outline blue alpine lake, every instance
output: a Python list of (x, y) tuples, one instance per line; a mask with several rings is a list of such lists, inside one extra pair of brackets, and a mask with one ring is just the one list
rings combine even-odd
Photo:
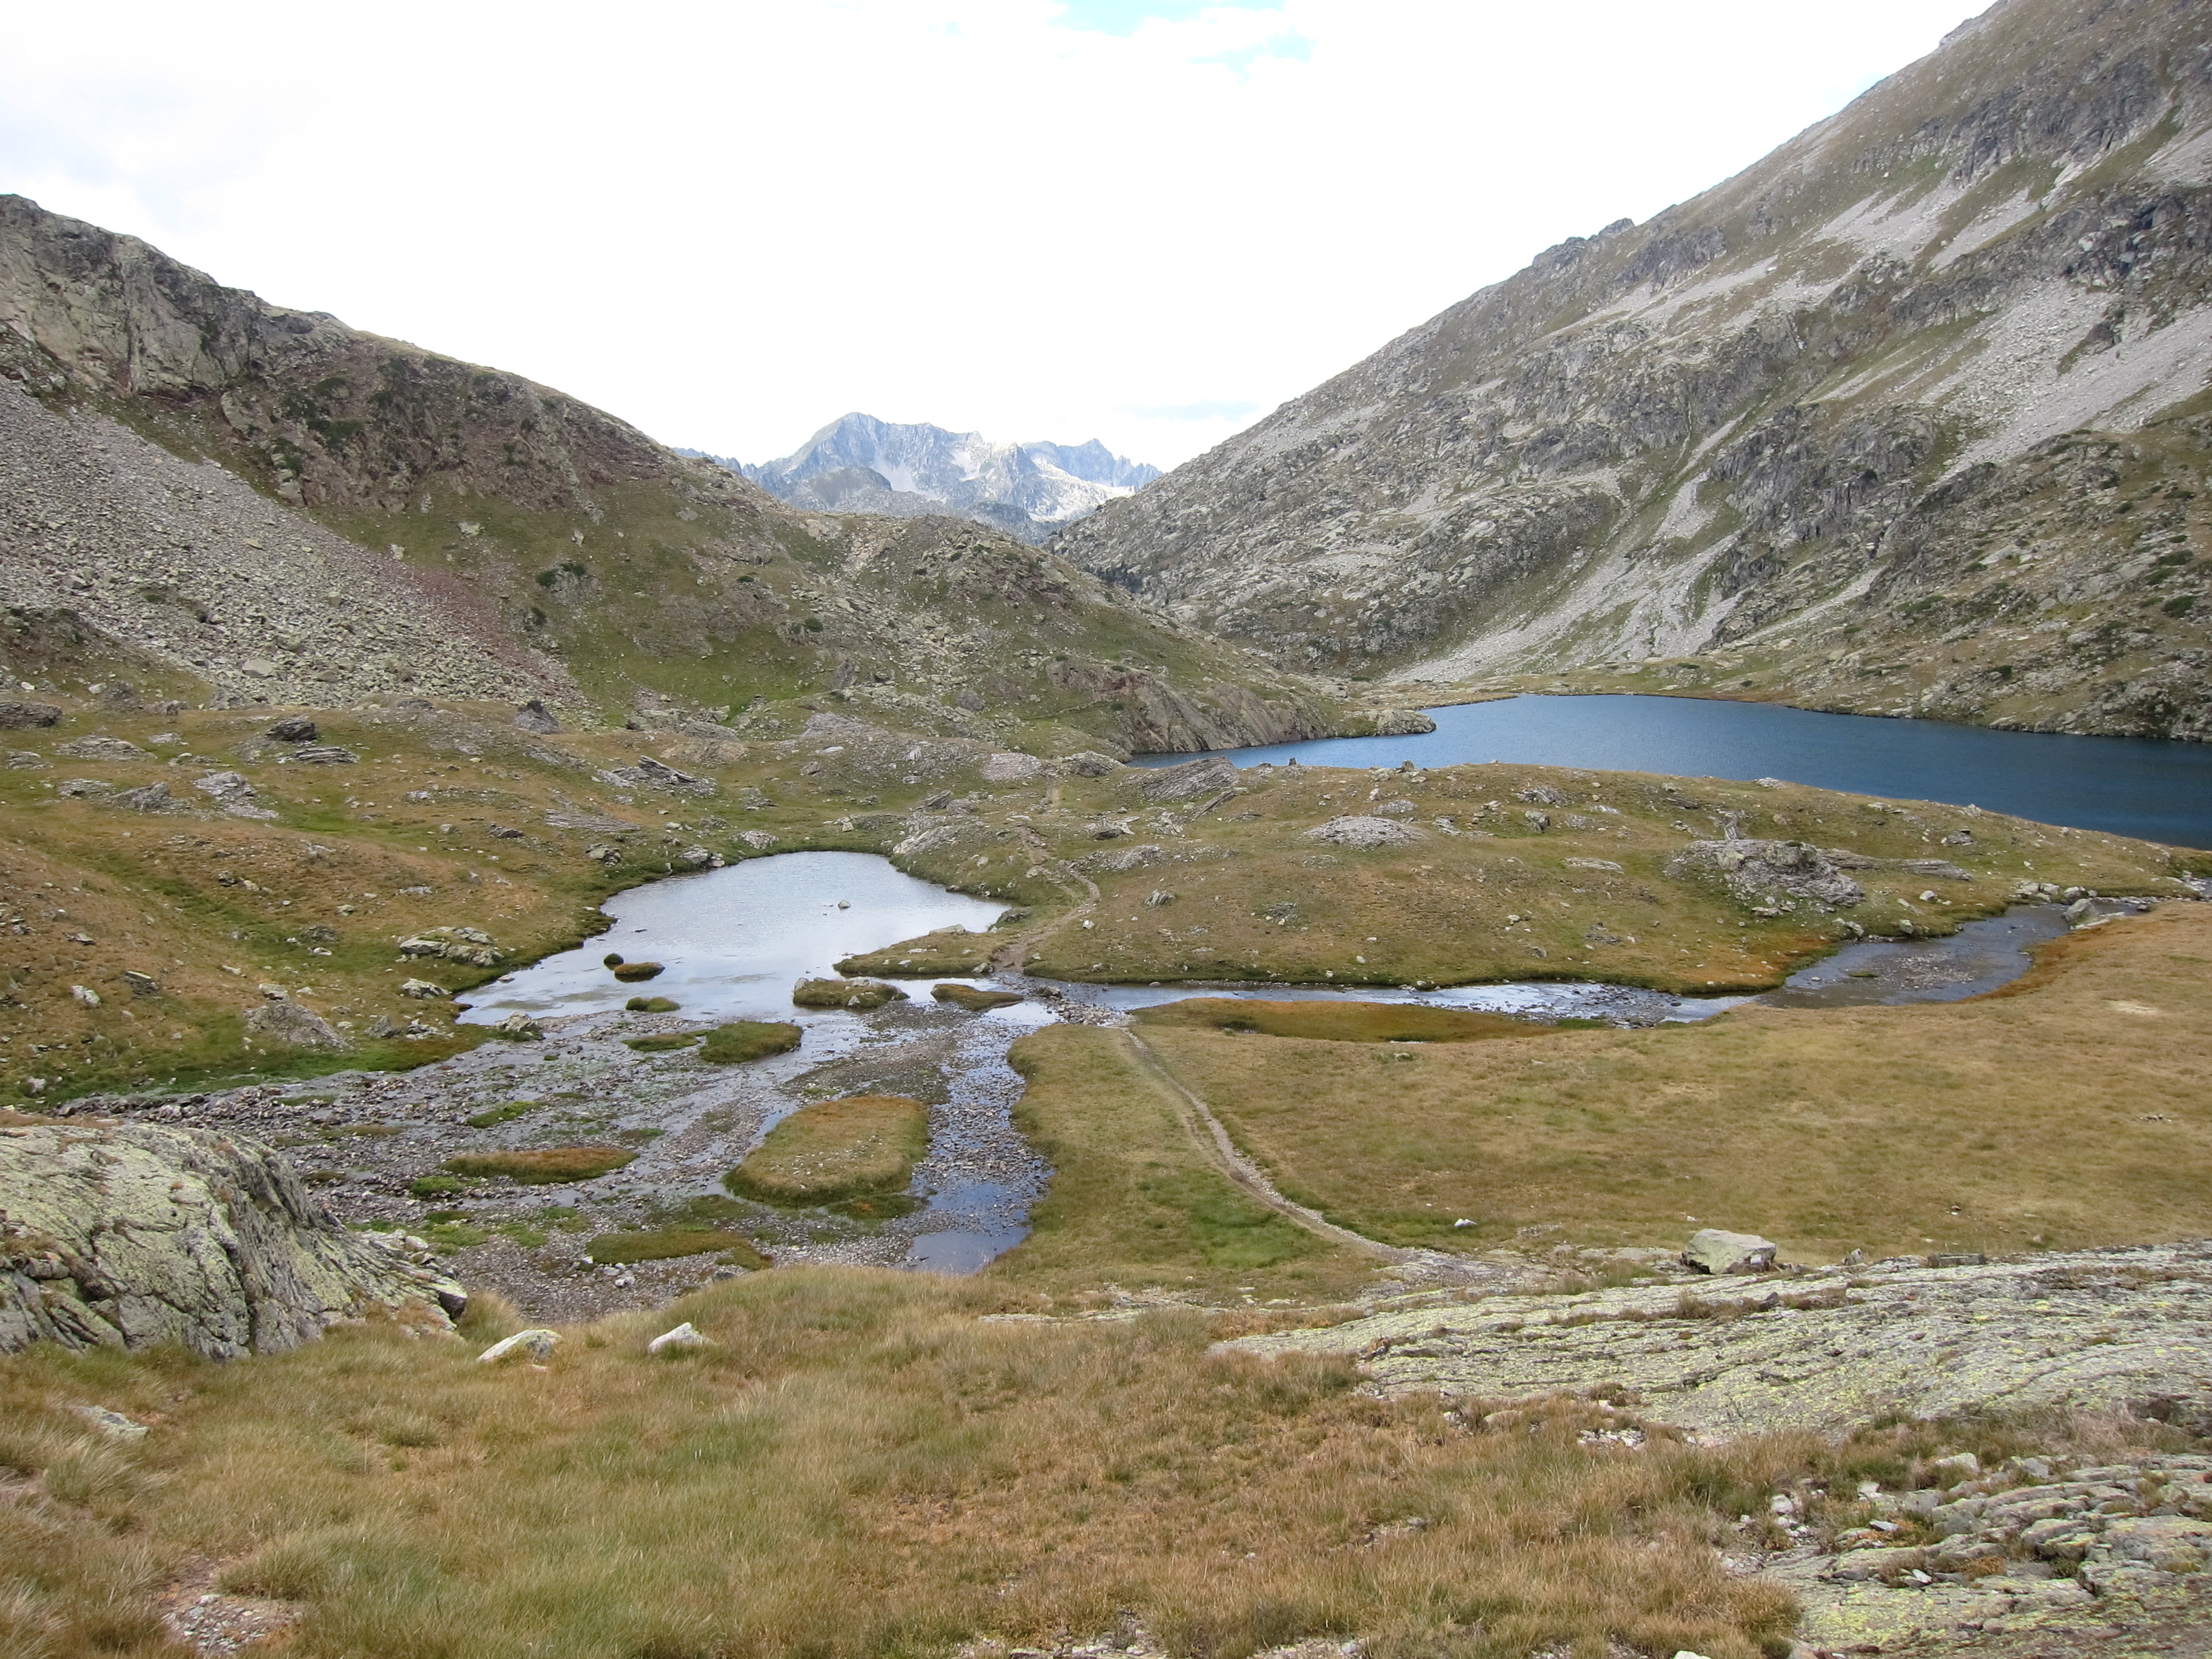
[[(1335, 738), (1220, 751), (1239, 767), (1272, 762), (1364, 769), (1410, 761), (1425, 767), (1496, 761), (1750, 781), (1768, 776), (1841, 792), (1974, 805), (2040, 822), (2118, 834), (2187, 848), (2212, 848), (2212, 745), (2178, 741), (2013, 732), (1929, 721), (1818, 713), (1780, 705), (1659, 696), (1531, 696), (1429, 709), (1437, 730), (1420, 736)], [(1136, 763), (1160, 766), (1193, 757), (1146, 756)]]

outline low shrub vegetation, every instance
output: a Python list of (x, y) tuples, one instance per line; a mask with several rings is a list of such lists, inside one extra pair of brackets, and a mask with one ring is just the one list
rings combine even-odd
[(627, 1165), (637, 1154), (610, 1146), (580, 1146), (521, 1150), (507, 1150), (458, 1155), (447, 1160), (443, 1167), (453, 1175), (467, 1177), (506, 1177), (520, 1185), (556, 1184), (592, 1179)]
[(635, 1052), (648, 1053), (672, 1052), (692, 1047), (702, 1040), (699, 1032), (686, 1033), (665, 1033), (625, 1040), (625, 1046)]
[(928, 1150), (928, 1109), (921, 1102), (901, 1095), (857, 1095), (806, 1106), (771, 1127), (760, 1146), (725, 1178), (729, 1190), (738, 1196), (784, 1206), (813, 1206), (867, 1195), (896, 1194), (908, 1185), (915, 1163)]

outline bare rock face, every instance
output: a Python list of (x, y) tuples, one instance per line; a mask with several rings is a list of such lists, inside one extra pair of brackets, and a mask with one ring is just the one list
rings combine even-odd
[[(1376, 1384), (1392, 1393), (1504, 1398), (1572, 1392), (1604, 1383), (1638, 1389), (1647, 1417), (1725, 1437), (1785, 1428), (1845, 1429), (1890, 1412), (1929, 1418), (1984, 1407), (2001, 1411), (2073, 1403), (2094, 1411), (2151, 1407), (2179, 1425), (2212, 1425), (2212, 1241), (2173, 1245), (2034, 1255), (2004, 1261), (1908, 1258), (1783, 1278), (1771, 1274), (1700, 1280), (1693, 1298), (1675, 1285), (1566, 1295), (1493, 1297), (1466, 1307), (1379, 1314), (1322, 1330), (1244, 1339), (1227, 1346), (1246, 1351), (1354, 1353)], [(2118, 1334), (2093, 1344), (2081, 1339), (2088, 1330)]]
[(1797, 842), (1747, 839), (1692, 842), (1669, 861), (1666, 872), (1676, 879), (1717, 878), (1735, 898), (1756, 906), (1781, 893), (1841, 908), (1855, 906), (1864, 898), (1863, 889), (1819, 849)]
[(268, 1147), (209, 1132), (145, 1125), (52, 1121), (0, 1126), (0, 1352), (43, 1340), (76, 1348), (107, 1346), (137, 1348), (173, 1340), (216, 1359), (284, 1352), (317, 1337), (331, 1324), (380, 1306), (441, 1330), (467, 1306), (460, 1286), (343, 1229), (312, 1200), (287, 1163)]

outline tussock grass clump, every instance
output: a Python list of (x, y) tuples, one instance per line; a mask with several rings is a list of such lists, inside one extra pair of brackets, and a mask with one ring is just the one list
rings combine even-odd
[(708, 1033), (700, 1049), (700, 1059), (713, 1064), (742, 1063), (793, 1050), (799, 1047), (803, 1034), (801, 1027), (787, 1022), (734, 1021), (724, 1024)]
[(622, 1265), (720, 1253), (734, 1265), (757, 1270), (770, 1265), (749, 1238), (737, 1232), (712, 1227), (680, 1225), (652, 1230), (602, 1234), (592, 1239), (587, 1249), (588, 1260), (599, 1264)]
[(522, 1150), (507, 1150), (460, 1155), (447, 1159), (443, 1167), (454, 1175), (477, 1177), (505, 1176), (521, 1185), (556, 1184), (592, 1179), (624, 1166), (635, 1159), (636, 1153), (609, 1146), (580, 1146)]
[(623, 962), (612, 968), (613, 975), (618, 981), (631, 982), (648, 981), (665, 972), (665, 965), (655, 963), (632, 963)]
[(801, 1007), (871, 1010), (882, 1007), (893, 1000), (907, 1000), (907, 994), (895, 986), (872, 980), (815, 980), (800, 981), (794, 988), (792, 999), (794, 1005)]
[(970, 1012), (981, 1012), (1017, 1004), (1025, 1000), (1019, 993), (977, 988), (957, 982), (934, 985), (931, 994), (934, 1000), (952, 1004)]
[(701, 1033), (665, 1033), (625, 1040), (625, 1046), (635, 1051), (643, 1053), (659, 1053), (677, 1051), (691, 1047), (701, 1041)]
[(1197, 1027), (1212, 1030), (1353, 1042), (1453, 1042), (1541, 1034), (1549, 1028), (1500, 1014), (1364, 1001), (1261, 1000), (1226, 998), (1196, 998), (1150, 1006), (1137, 1012), (1137, 1022), (1148, 1026)]
[(783, 1206), (816, 1206), (878, 1194), (896, 1194), (908, 1185), (915, 1163), (928, 1150), (928, 1109), (921, 1102), (901, 1095), (857, 1095), (811, 1105), (791, 1115), (769, 1131), (761, 1145), (724, 1179), (733, 1194)]
[(650, 997), (639, 996), (629, 999), (624, 1005), (625, 1012), (659, 1013), (677, 1012), (681, 1006), (672, 999), (659, 996)]
[(465, 1121), (469, 1127), (481, 1129), (494, 1127), (515, 1120), (541, 1108), (546, 1103), (534, 1100), (515, 1100), (500, 1104), (471, 1115)]

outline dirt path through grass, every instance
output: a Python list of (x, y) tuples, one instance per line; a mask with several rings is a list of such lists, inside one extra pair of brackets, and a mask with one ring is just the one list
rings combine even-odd
[(1133, 1029), (1120, 1033), (1129, 1041), (1140, 1063), (1167, 1087), (1172, 1097), (1188, 1111), (1179, 1113), (1185, 1130), (1217, 1168), (1248, 1195), (1314, 1235), (1395, 1262), (1413, 1260), (1416, 1253), (1382, 1243), (1331, 1223), (1315, 1212), (1294, 1202), (1279, 1192), (1263, 1171), (1236, 1146), (1223, 1125), (1201, 1098), (1181, 1083), (1161, 1060)]

